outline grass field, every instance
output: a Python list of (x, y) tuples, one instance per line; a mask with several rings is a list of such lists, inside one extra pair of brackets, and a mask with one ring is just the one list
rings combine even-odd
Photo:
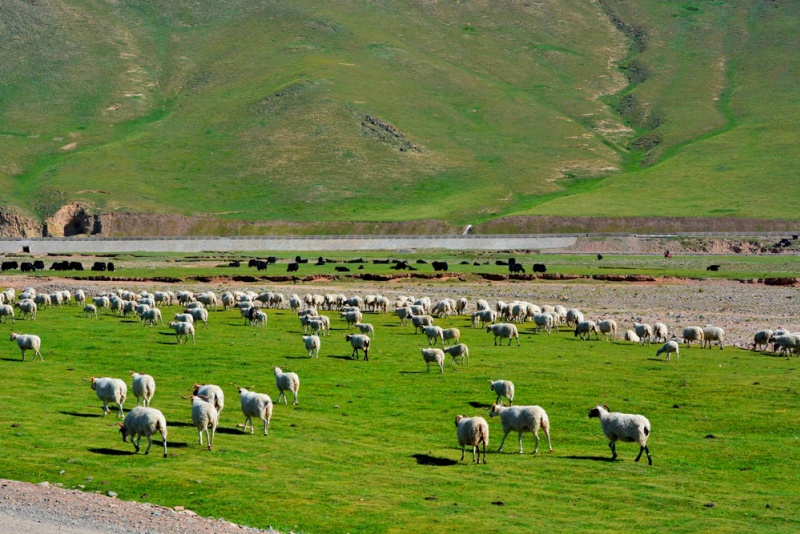
[(13, 2), (0, 5), (0, 78), (0, 195), (3, 208), (17, 208), (42, 221), (70, 201), (83, 201), (90, 211), (193, 215), (240, 221), (440, 221), (477, 224), (507, 215), (741, 217), (798, 220), (792, 204), (774, 200), (776, 190), (790, 198), (800, 192), (790, 170), (797, 166), (797, 44), (798, 4), (757, 0), (684, 2), (564, 1), (522, 5), (364, 2), (279, 2), (156, 0), (111, 3), (100, 0)]
[[(0, 368), (5, 383), (0, 392), (0, 477), (36, 482), (44, 480), (90, 491), (116, 491), (121, 499), (185, 506), (199, 513), (251, 525), (298, 532), (444, 532), (466, 523), (472, 531), (593, 530), (629, 529), (651, 531), (796, 532), (800, 527), (796, 473), (800, 467), (797, 360), (735, 349), (683, 350), (680, 362), (655, 359), (656, 348), (620, 342), (579, 341), (570, 333), (534, 334), (528, 324), (521, 327), (521, 346), (495, 346), (486, 331), (470, 328), (465, 318), (444, 319), (436, 324), (459, 327), (471, 351), (469, 365), (447, 365), (444, 374), (426, 372), (419, 351), (427, 342), (391, 315), (366, 315), (377, 331), (368, 362), (351, 360), (345, 327), (332, 311), (333, 335), (323, 338), (320, 359), (306, 358), (298, 321), (288, 310), (270, 310), (267, 329), (244, 325), (238, 312), (211, 311), (210, 328), (199, 330), (196, 344), (178, 345), (167, 327), (144, 327), (136, 320), (101, 314), (98, 320), (86, 318), (75, 306), (41, 311), (36, 321), (18, 321), (13, 330), (41, 335), (45, 362), (21, 362), (15, 344), (0, 345)], [(486, 380), (505, 378), (516, 383), (516, 404), (539, 404), (550, 414), (554, 454), (542, 447), (535, 457), (531, 435), (524, 439), (525, 455), (514, 454), (516, 436), (510, 435), (503, 454), (495, 453), (503, 434), (498, 420), (490, 420), (491, 449), (486, 466), (460, 462), (453, 421), (456, 414), (484, 415), (494, 399)], [(132, 446), (120, 440), (113, 416), (101, 417), (101, 404), (81, 376), (115, 376), (129, 381), (129, 369), (154, 375), (158, 384), (153, 403), (167, 417), (169, 457), (134, 455)], [(233, 382), (277, 397), (271, 365), (297, 372), (301, 379), (299, 407), (276, 405), (268, 437), (244, 434), (236, 425), (243, 422)], [(613, 463), (598, 421), (586, 418), (589, 408), (605, 402), (614, 410), (647, 415), (653, 425), (650, 446), (655, 464), (633, 463), (638, 446), (619, 444), (619, 459)], [(200, 447), (190, 420), (190, 402), (182, 399), (194, 382), (217, 383), (226, 391), (226, 402), (213, 452)], [(364, 294), (354, 283), (345, 292)], [(131, 392), (125, 407), (134, 406)], [(167, 318), (179, 308), (164, 310)]]

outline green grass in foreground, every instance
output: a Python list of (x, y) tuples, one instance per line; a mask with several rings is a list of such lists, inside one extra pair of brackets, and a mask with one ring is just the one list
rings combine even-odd
[[(65, 487), (117, 492), (121, 499), (185, 506), (201, 514), (257, 526), (307, 532), (445, 532), (466, 523), (473, 532), (507, 531), (628, 529), (653, 531), (796, 532), (800, 527), (796, 474), (800, 466), (797, 359), (732, 349), (684, 350), (680, 362), (655, 359), (656, 348), (617, 342), (578, 341), (571, 333), (534, 335), (527, 324), (522, 327), (521, 346), (495, 346), (484, 330), (470, 328), (464, 318), (436, 321), (443, 326), (459, 326), (472, 355), (469, 365), (447, 366), (445, 374), (426, 373), (419, 351), (426, 341), (391, 315), (366, 315), (377, 331), (369, 362), (351, 360), (343, 326), (332, 311), (333, 335), (324, 338), (320, 359), (309, 360), (304, 353), (297, 319), (287, 310), (269, 311), (269, 327), (261, 330), (243, 324), (237, 312), (212, 311), (209, 329), (199, 331), (196, 345), (178, 346), (169, 329), (145, 327), (135, 320), (102, 315), (99, 320), (84, 318), (75, 306), (41, 311), (37, 320), (20, 322), (6, 329), (41, 335), (45, 362), (20, 362), (15, 344), (0, 344), (0, 371), (5, 381), (0, 393), (0, 476), (19, 480), (61, 482)], [(516, 436), (510, 435), (504, 454), (495, 453), (503, 433), (498, 420), (490, 420), (491, 448), (487, 465), (460, 464), (453, 421), (456, 414), (483, 415), (494, 399), (486, 380), (502, 378), (516, 382), (517, 404), (538, 404), (548, 410), (555, 453), (532, 456), (533, 442), (529, 435), (524, 439), (525, 455), (514, 454)], [(153, 374), (158, 384), (153, 406), (165, 412), (169, 428), (169, 457), (134, 455), (132, 446), (120, 440), (113, 415), (102, 419), (100, 402), (80, 376), (115, 376), (129, 381), (128, 369)], [(269, 436), (243, 434), (236, 425), (243, 421), (233, 381), (278, 398), (271, 370), (274, 364), (301, 376), (300, 407), (276, 405)], [(618, 461), (613, 463), (598, 421), (586, 419), (589, 407), (606, 402), (615, 410), (645, 414), (652, 422), (651, 448), (655, 465), (633, 462), (638, 447), (620, 443)], [(194, 382), (218, 383), (228, 394), (213, 452), (200, 447), (190, 420), (190, 402), (182, 399)], [(167, 319), (179, 308), (164, 310)], [(126, 407), (135, 405), (131, 391)]]

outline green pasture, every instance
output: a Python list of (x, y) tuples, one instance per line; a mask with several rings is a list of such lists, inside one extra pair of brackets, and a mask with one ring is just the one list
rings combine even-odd
[[(464, 316), (437, 320), (437, 325), (458, 327), (470, 349), (469, 365), (446, 364), (444, 374), (426, 371), (419, 352), (427, 340), (391, 315), (365, 314), (376, 331), (368, 361), (351, 359), (351, 349), (345, 341), (346, 326), (332, 310), (333, 334), (324, 337), (319, 359), (309, 359), (303, 347), (298, 319), (288, 310), (268, 310), (269, 324), (265, 329), (245, 325), (238, 311), (210, 311), (209, 329), (198, 329), (196, 344), (178, 345), (168, 327), (144, 327), (138, 320), (102, 314), (99, 319), (85, 318), (78, 307), (41, 310), (36, 320), (4, 325), (5, 330), (41, 335), (44, 361), (22, 362), (15, 343), (0, 344), (0, 428), (0, 477), (35, 482), (47, 481), (86, 491), (116, 491), (120, 498), (188, 508), (200, 514), (256, 526), (296, 532), (447, 532), (466, 524), (472, 532), (591, 531), (627, 530), (693, 532), (796, 532), (800, 527), (800, 494), (795, 476), (800, 467), (798, 359), (735, 349), (682, 349), (680, 361), (656, 358), (656, 345), (645, 347), (619, 341), (580, 341), (570, 332), (535, 334), (529, 324), (520, 325), (521, 346), (496, 346), (484, 329), (472, 328)], [(494, 398), (486, 380), (503, 378), (516, 383), (516, 405), (537, 404), (546, 409), (552, 425), (553, 454), (547, 454), (546, 440), (534, 457), (532, 436), (526, 434), (523, 455), (516, 454), (516, 435), (510, 434), (502, 455), (496, 452), (503, 434), (498, 419), (490, 420), (490, 451), (486, 466), (460, 460), (453, 420), (457, 414), (485, 416)], [(129, 370), (152, 374), (158, 383), (153, 403), (167, 418), (169, 456), (134, 454), (132, 445), (121, 442), (114, 415), (101, 417), (101, 404), (82, 377), (113, 376), (130, 381)], [(299, 407), (276, 405), (268, 436), (244, 434), (238, 426), (243, 420), (233, 382), (277, 397), (271, 366), (300, 374)], [(589, 408), (606, 402), (613, 410), (646, 415), (651, 422), (653, 465), (632, 462), (639, 448), (634, 444), (618, 444), (619, 459), (613, 463), (598, 421), (586, 418)], [(200, 447), (191, 421), (189, 401), (181, 399), (195, 382), (216, 383), (226, 391), (226, 403), (212, 452)], [(163, 310), (167, 321), (178, 307)], [(130, 389), (126, 409), (135, 405)], [(355, 284), (347, 294), (361, 293)]]

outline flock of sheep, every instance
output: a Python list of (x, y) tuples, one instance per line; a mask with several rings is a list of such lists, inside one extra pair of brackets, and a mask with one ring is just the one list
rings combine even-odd
[[(160, 307), (178, 304), (183, 308), (168, 324), (175, 332), (178, 344), (195, 339), (196, 327), (208, 328), (209, 310), (221, 306), (225, 310), (238, 309), (244, 321), (256, 327), (266, 327), (268, 318), (263, 308), (290, 308), (297, 316), (303, 331), (302, 341), (309, 357), (318, 357), (325, 334), (330, 335), (331, 319), (320, 310), (336, 310), (348, 328), (357, 328), (360, 334), (346, 334), (345, 339), (353, 349), (352, 358), (357, 359), (360, 350), (367, 361), (375, 330), (374, 325), (363, 322), (364, 312), (387, 313), (392, 310), (402, 325), (409, 324), (426, 336), (429, 345), (420, 351), (429, 372), (431, 362), (443, 373), (446, 355), (452, 358), (451, 364), (469, 364), (469, 348), (461, 341), (459, 328), (444, 329), (434, 324), (437, 318), (469, 314), (467, 299), (443, 299), (434, 303), (427, 297), (418, 298), (401, 296), (392, 301), (380, 295), (346, 297), (340, 294), (291, 296), (270, 292), (225, 292), (219, 298), (211, 291), (202, 293), (161, 291), (153, 293), (121, 290), (93, 297), (89, 303), (83, 290), (57, 292), (50, 294), (37, 293), (34, 288), (26, 288), (18, 297), (12, 288), (0, 292), (0, 321), (14, 320), (14, 309), (20, 310), (23, 318), (35, 320), (38, 308), (71, 302), (82, 307), (88, 317), (97, 318), (99, 310), (126, 316), (137, 316), (146, 325), (165, 325)], [(565, 325), (578, 337), (588, 340), (593, 333), (596, 340), (618, 338), (648, 345), (653, 341), (664, 343), (655, 354), (679, 357), (679, 344), (698, 342), (705, 348), (715, 343), (723, 349), (724, 333), (722, 327), (685, 327), (681, 337), (670, 337), (668, 327), (662, 323), (651, 325), (634, 320), (631, 329), (621, 334), (614, 320), (588, 321), (580, 310), (548, 305), (540, 306), (522, 301), (507, 303), (499, 301), (492, 308), (486, 300), (478, 300), (470, 317), (472, 326), (485, 328), (497, 340), (520, 343), (517, 325), (532, 322), (536, 332), (552, 333)], [(124, 415), (123, 407), (127, 396), (127, 386), (124, 380), (109, 377), (87, 378), (103, 405), (104, 416), (110, 412), (109, 404), (117, 404), (123, 442), (130, 438), (137, 453), (142, 436), (148, 439), (147, 455), (155, 434), (161, 434), (165, 458), (167, 454), (167, 426), (163, 413), (150, 406), (156, 387), (154, 377), (132, 372), (132, 389), (138, 405)], [(533, 453), (538, 453), (539, 429), (544, 430), (551, 451), (549, 418), (541, 406), (513, 406), (514, 384), (507, 380), (490, 381), (490, 388), (498, 396), (489, 413), (490, 417), (498, 416), (505, 432), (499, 450), (512, 430), (517, 432), (521, 454), (523, 433), (531, 432), (537, 441)], [(597, 405), (587, 415), (598, 418), (615, 459), (617, 441), (639, 443), (640, 449), (636, 462), (645, 452), (651, 465), (652, 461), (647, 444), (651, 429), (649, 421), (642, 415), (611, 412), (606, 405)], [(204, 433), (210, 451), (224, 402), (224, 393), (218, 385), (196, 383), (191, 396), (192, 418), (202, 447)], [(489, 425), (483, 417), (458, 415), (455, 421), (459, 445), (464, 459), (466, 446), (472, 447), (473, 461), (480, 461), (480, 446), (484, 453), (489, 440)], [(263, 421), (266, 436), (274, 406), (268, 394), (252, 392), (250, 388), (236, 386), (239, 394), (245, 430), (254, 433), (253, 417)], [(753, 349), (773, 343), (773, 350), (800, 354), (800, 334), (765, 329), (754, 336)], [(298, 405), (300, 380), (297, 374), (273, 367), (279, 399), (287, 403), (286, 392), (292, 393), (294, 405)], [(43, 361), (40, 338), (36, 335), (11, 333), (11, 341), (16, 341), (24, 360), (26, 351), (30, 350)], [(505, 396), (510, 406), (500, 403)]]

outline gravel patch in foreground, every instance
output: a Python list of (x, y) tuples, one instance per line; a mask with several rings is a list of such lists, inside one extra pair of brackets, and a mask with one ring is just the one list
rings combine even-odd
[(188, 510), (176, 510), (147, 503), (124, 501), (98, 493), (88, 493), (54, 487), (45, 482), (37, 485), (22, 482), (0, 479), (0, 532), (28, 532), (40, 534), (62, 533), (73, 534), (187, 533), (252, 534), (260, 533), (280, 534), (272, 529), (264, 530), (238, 525), (219, 519), (201, 517)]

